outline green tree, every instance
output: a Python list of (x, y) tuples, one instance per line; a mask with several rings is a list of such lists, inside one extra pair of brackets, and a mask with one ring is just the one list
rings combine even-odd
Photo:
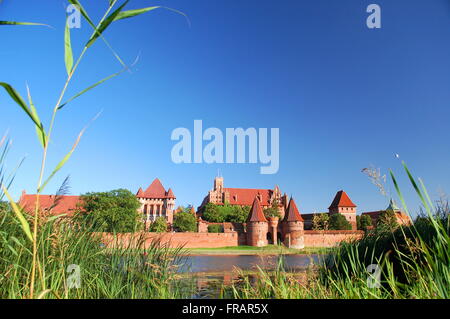
[(173, 225), (176, 230), (180, 232), (196, 232), (197, 230), (197, 222), (196, 218), (193, 214), (184, 212), (180, 212), (175, 215)]
[(275, 200), (270, 207), (264, 209), (263, 212), (266, 218), (275, 217), (281, 217), (281, 216), (278, 210), (278, 201)]
[(249, 206), (233, 206), (233, 208), (231, 212), (227, 217), (226, 215), (226, 221), (228, 222), (241, 223), (245, 223), (247, 219), (250, 212), (251, 207)]
[(368, 215), (360, 215), (362, 216), (357, 216), (357, 229), (366, 231), (368, 228), (368, 227), (372, 226), (372, 220), (370, 216)]
[(329, 218), (329, 229), (334, 230), (351, 230), (352, 228), (351, 224), (348, 222), (346, 218), (342, 214), (336, 213), (337, 214), (332, 214)]
[(137, 210), (140, 204), (135, 195), (128, 190), (124, 189), (119, 189), (106, 192), (94, 192), (85, 194), (81, 196), (81, 204), (76, 219), (82, 223), (91, 227), (94, 231), (105, 232), (133, 232), (142, 229), (143, 224), (139, 217), (141, 217)]
[(313, 215), (312, 225), (312, 229), (315, 230), (328, 230), (329, 228), (329, 214), (327, 213), (319, 213)]
[(211, 224), (213, 225), (208, 225), (208, 233), (223, 233), (223, 229), (222, 225), (218, 224)]
[(151, 232), (153, 232), (162, 233), (167, 231), (168, 225), (166, 219), (163, 217), (157, 217), (155, 221), (150, 225), (149, 230)]
[(208, 203), (205, 207), (203, 214), (203, 219), (210, 222), (220, 223), (225, 221), (225, 216), (222, 209), (217, 205), (212, 203)]

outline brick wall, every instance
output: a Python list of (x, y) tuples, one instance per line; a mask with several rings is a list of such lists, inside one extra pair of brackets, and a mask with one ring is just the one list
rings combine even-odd
[[(120, 234), (117, 236), (119, 245), (124, 246), (132, 245), (134, 248), (140, 239), (144, 242), (145, 247), (149, 246), (151, 242), (158, 239), (164, 244), (168, 243), (172, 247), (178, 247), (184, 245), (185, 248), (216, 248), (242, 245), (246, 245), (246, 237), (245, 233), (232, 232), (224, 233), (154, 233), (144, 232), (146, 233), (128, 234)], [(327, 231), (318, 231), (304, 230), (304, 247), (331, 247), (337, 245), (340, 241), (350, 240), (363, 237), (364, 231), (335, 231), (331, 230)], [(103, 241), (108, 247), (113, 247), (115, 243), (113, 235), (106, 233), (102, 233)]]
[(344, 230), (336, 230), (320, 231), (304, 230), (304, 247), (332, 247), (338, 244), (342, 241), (348, 241), (360, 238), (364, 235), (364, 231)]
[[(232, 246), (237, 246), (242, 240), (237, 232), (233, 233), (156, 233), (121, 234), (119, 234), (116, 243), (122, 246), (126, 246), (130, 244), (136, 247), (136, 243), (141, 239), (144, 243), (145, 247), (147, 247), (155, 240), (159, 239), (162, 244), (168, 244), (172, 247), (184, 246), (186, 248), (212, 248)], [(111, 234), (103, 233), (102, 235), (104, 244), (112, 248), (115, 244), (114, 238)]]

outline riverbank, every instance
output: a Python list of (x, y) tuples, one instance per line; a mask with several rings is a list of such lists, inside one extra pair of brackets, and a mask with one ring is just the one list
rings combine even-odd
[(292, 255), (296, 254), (299, 255), (322, 254), (326, 254), (330, 252), (331, 248), (321, 247), (306, 247), (302, 249), (298, 249), (288, 248), (284, 246), (273, 245), (269, 245), (264, 247), (260, 247), (248, 246), (242, 245), (244, 246), (221, 247), (219, 248), (194, 248), (186, 249), (184, 253), (186, 255)]

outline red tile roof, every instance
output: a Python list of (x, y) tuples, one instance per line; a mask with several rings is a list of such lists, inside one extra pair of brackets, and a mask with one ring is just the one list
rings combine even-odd
[(158, 178), (156, 178), (151, 184), (145, 191), (145, 193), (140, 187), (136, 195), (137, 197), (153, 199), (153, 198), (160, 199), (167, 198), (171, 198), (175, 199), (174, 193), (173, 192), (170, 188), (167, 192)]
[(173, 192), (171, 188), (170, 187), (167, 193), (167, 198), (171, 198), (175, 199), (174, 193)]
[(267, 189), (254, 189), (232, 188), (224, 188), (224, 191), (229, 193), (229, 203), (232, 205), (244, 205), (249, 206), (253, 204), (255, 198), (260, 197), (260, 203), (264, 206), (270, 205), (270, 198), (272, 194), (273, 190)]
[(341, 190), (339, 191), (338, 191), (334, 199), (329, 208), (329, 209), (339, 207), (356, 207), (356, 205), (352, 202), (348, 196), (345, 191)]
[(289, 202), (288, 208), (287, 210), (283, 221), (288, 222), (303, 221), (303, 219), (296, 205), (294, 200), (291, 198)]
[[(48, 215), (54, 215), (67, 214), (68, 217), (73, 216), (76, 210), (77, 206), (81, 201), (79, 196), (71, 196), (63, 195), (65, 196), (47, 195), (39, 195), (39, 204), (41, 212)], [(36, 196), (38, 195), (32, 194), (23, 194), (19, 201), (19, 205), (24, 208), (26, 212), (33, 214), (35, 210)], [(53, 207), (51, 206), (56, 205)]]
[(255, 197), (253, 201), (253, 202), (250, 213), (248, 217), (247, 222), (267, 222), (267, 219), (266, 219), (260, 204), (259, 200)]

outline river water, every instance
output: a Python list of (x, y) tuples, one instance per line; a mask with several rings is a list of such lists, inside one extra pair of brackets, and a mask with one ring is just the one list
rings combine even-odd
[(310, 255), (209, 255), (198, 255), (186, 256), (179, 270), (185, 277), (186, 280), (190, 280), (195, 287), (197, 292), (192, 298), (218, 298), (222, 285), (228, 285), (238, 278), (239, 274), (238, 270), (257, 276), (258, 267), (265, 270), (276, 270), (281, 261), (284, 271), (299, 274), (299, 276), (306, 275), (306, 269), (312, 266), (322, 264), (325, 255), (319, 255), (314, 254)]
[(320, 260), (323, 259), (323, 255), (312, 255), (285, 255), (281, 256), (277, 255), (198, 255), (186, 256), (185, 263), (180, 269), (181, 272), (201, 273), (207, 272), (214, 273), (229, 273), (235, 269), (236, 267), (242, 270), (257, 270), (257, 267), (268, 270), (276, 269), (279, 262), (283, 261), (284, 269), (288, 271), (299, 271), (307, 269), (311, 265), (320, 263)]

